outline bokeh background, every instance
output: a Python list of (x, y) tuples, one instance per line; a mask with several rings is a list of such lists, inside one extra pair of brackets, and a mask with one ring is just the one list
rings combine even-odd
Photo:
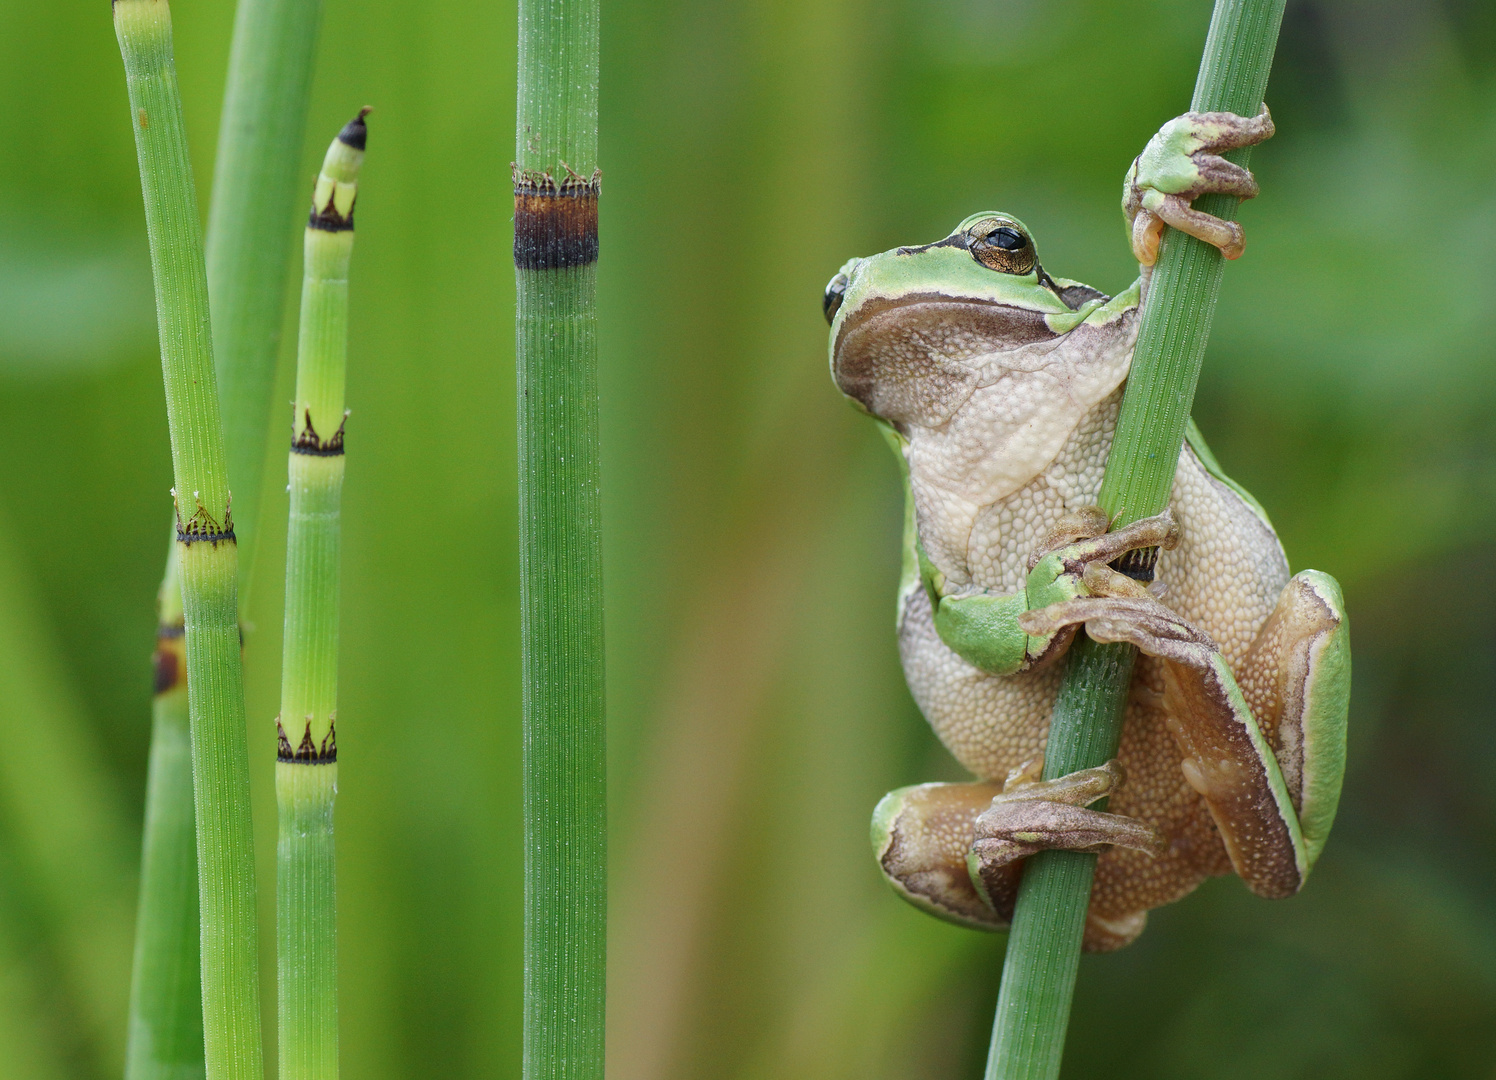
[[(842, 402), (827, 379), (820, 289), (846, 257), (936, 238), (974, 209), (1006, 208), (1034, 228), (1045, 267), (1115, 292), (1133, 277), (1118, 205), (1121, 173), (1158, 124), (1186, 107), (1209, 15), (1207, 0), (605, 0), (602, 106), (605, 189), (600, 274), (613, 827), (610, 1076), (614, 1080), (978, 1077), (1004, 944), (907, 909), (880, 883), (865, 837), (872, 804), (892, 786), (960, 775), (911, 705), (897, 666), (892, 620), (900, 510), (894, 465), (873, 429)], [(1357, 650), (1350, 767), (1337, 835), (1301, 897), (1268, 904), (1224, 878), (1156, 914), (1138, 945), (1083, 961), (1065, 1074), (1071, 1078), (1489, 1077), (1496, 1065), (1496, 261), (1496, 8), (1482, 0), (1291, 0), (1268, 96), (1281, 134), (1252, 156), (1264, 193), (1243, 211), (1249, 254), (1227, 272), (1196, 412), (1223, 464), (1270, 508), (1294, 563), (1332, 571), (1346, 586)], [(356, 106), (375, 104), (354, 271), (339, 824), (344, 1071), (359, 1078), (518, 1075), (521, 882), (510, 198), (515, 10), (510, 2), (328, 0), (304, 171)], [(119, 1076), (148, 727), (154, 594), (165, 550), (170, 470), (140, 197), (120, 62), (103, 0), (0, 1), (0, 746), (0, 1079), (41, 1080)], [(269, 920), (284, 457), (275, 437), (246, 648), (262, 899)], [(177, 56), (200, 191), (207, 199), (233, 0), (176, 0)]]

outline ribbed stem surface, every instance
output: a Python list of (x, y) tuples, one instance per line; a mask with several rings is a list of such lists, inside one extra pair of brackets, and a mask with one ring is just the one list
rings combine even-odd
[(167, 574), (161, 588), (154, 672), (153, 719), (147, 785), (125, 1080), (175, 1080), (202, 1072), (204, 1056), (202, 1018), (197, 867), (185, 647), (178, 551), (174, 538)]
[(606, 812), (595, 278), (599, 186), (597, 172), (598, 0), (521, 0), (515, 198), (516, 317), (520, 477), (525, 868), (525, 985), (523, 1069), (525, 1080), (603, 1080), (606, 946)]
[[(242, 577), (247, 578), (256, 529), (268, 414), (294, 224), (295, 185), (304, 131), (320, 0), (239, 0), (222, 115), (207, 248), (209, 294), (230, 481), (240, 496), (234, 514)], [(168, 695), (159, 692), (160, 663), (150, 755), (126, 1080), (173, 1080), (202, 1070), (203, 1059), (196, 862), (185, 667)], [(161, 592), (174, 595), (178, 636), (181, 628), (179, 574), (173, 556)]]
[(207, 242), (207, 268), (230, 479), (236, 495), (235, 520), (245, 578), (252, 568), (275, 375), (293, 244), (298, 234), (296, 209), (302, 194), (301, 158), (322, 0), (238, 0), (214, 173)]
[(237, 556), (229, 510), (229, 490), (213, 360), (203, 248), (172, 55), (170, 15), (166, 0), (115, 0), (114, 19), (125, 68), (140, 167), (152, 262), (174, 471), (193, 768), (201, 923), (201, 961), (206, 1075), (211, 1080), (261, 1080), (254, 868), (237, 609)]
[(304, 236), (304, 268), (296, 391), (288, 469), (290, 492), (281, 709), (278, 725), (277, 799), (279, 812), (277, 911), (280, 1080), (335, 1080), (338, 1075), (336, 900), (333, 821), (336, 790), (341, 491), (344, 472), (344, 408), (348, 323), (348, 276), (353, 244), (357, 180), (366, 142), (365, 109), (339, 133), (327, 152), (314, 188), (312, 208)]
[[(1224, 260), (1214, 247), (1171, 229), (1165, 235), (1141, 315), (1140, 330), (1098, 503), (1119, 518), (1114, 527), (1160, 512), (1167, 506), (1219, 289)], [(987, 1080), (1051, 1080), (1059, 1075), (1096, 855), (1052, 850), (1028, 859), (1015, 910), (986, 1072)], [(1124, 645), (1100, 645), (1082, 637), (1072, 649), (1050, 727), (1045, 766), (1046, 779), (1102, 764), (1117, 753), (1135, 649)], [(1255, 115), (1263, 99), (1285, 0), (1217, 0), (1190, 109)], [(1209, 195), (1195, 201), (1196, 208), (1228, 220), (1235, 218), (1237, 198)], [(1247, 153), (1244, 149), (1225, 156), (1245, 166)]]

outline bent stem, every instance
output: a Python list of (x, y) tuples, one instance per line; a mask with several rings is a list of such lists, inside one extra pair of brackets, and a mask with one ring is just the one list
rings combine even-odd
[(598, 0), (521, 0), (519, 7), (519, 69), (515, 197), (516, 337), (518, 386), (525, 878), (523, 1077), (528, 1080), (599, 1080), (603, 1077), (606, 945), (606, 813), (597, 362), (595, 315), (598, 193), (597, 144)]
[(304, 273), (293, 437), (288, 466), (290, 485), (282, 691), (276, 776), (279, 829), (277, 848), (277, 934), (280, 1080), (334, 1080), (338, 1076), (336, 894), (333, 821), (337, 779), (336, 717), (338, 673), (341, 490), (344, 472), (344, 402), (348, 317), (348, 272), (353, 242), (353, 213), (366, 136), (363, 110), (332, 141), (316, 183), (311, 214), (304, 238)]
[(173, 60), (170, 15), (167, 0), (114, 0), (113, 15), (127, 79), (151, 253), (173, 463), (193, 771), (201, 926), (201, 962), (205, 1064), (208, 1080), (261, 1080), (261, 1064), (254, 871), (237, 606), (237, 559), (214, 368), (203, 247)]
[[(268, 416), (291, 249), (293, 211), (321, 0), (239, 0), (223, 105), (207, 245), (208, 287), (230, 480), (240, 495), (234, 515), (242, 578), (247, 580), (256, 530)], [(179, 570), (173, 530), (171, 555), (161, 588), (155, 691), (126, 1070), (126, 1080), (172, 1080), (204, 1066), (195, 839), (182, 630)], [(167, 660), (178, 658), (165, 686)]]
[[(1115, 517), (1114, 528), (1162, 511), (1168, 503), (1225, 262), (1215, 247), (1171, 229), (1166, 233), (1141, 314), (1139, 335), (1099, 498), (1100, 506)], [(1049, 850), (1027, 860), (1010, 933), (986, 1074), (987, 1080), (1053, 1080), (1059, 1073), (1096, 855)], [(1135, 651), (1130, 645), (1101, 645), (1081, 636), (1071, 651), (1050, 726), (1044, 774), (1046, 779), (1104, 763), (1117, 753)], [(1228, 111), (1250, 116), (1261, 108), (1285, 0), (1217, 0), (1191, 105), (1193, 111)], [(1227, 220), (1234, 219), (1239, 200), (1214, 194), (1195, 201), (1196, 208)], [(1246, 149), (1225, 155), (1245, 166)]]

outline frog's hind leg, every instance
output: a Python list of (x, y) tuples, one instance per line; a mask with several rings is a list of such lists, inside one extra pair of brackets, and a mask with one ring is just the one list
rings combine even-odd
[(1210, 638), (1132, 583), (1100, 567), (1086, 576), (1094, 596), (1064, 602), (1023, 616), (1027, 632), (1055, 632), (1057, 627), (1082, 623), (1097, 641), (1127, 642), (1164, 661), (1169, 727), (1181, 749), (1184, 778), (1205, 799), (1236, 871), (1256, 893), (1270, 897), (1287, 896), (1298, 890), (1323, 845), (1335, 809), (1344, 759), (1345, 699), (1349, 670), (1344, 616), (1337, 588), (1328, 576), (1308, 571), (1291, 580), (1255, 642), (1239, 682)]
[(941, 918), (973, 928), (993, 930), (1004, 929), (1010, 921), (1017, 880), (1015, 871), (1011, 889), (998, 896), (996, 906), (980, 893), (968, 873), (967, 856), (973, 842), (975, 822), (1003, 789), (998, 783), (928, 783), (892, 791), (879, 802), (872, 820), (872, 842), (881, 870), (897, 892), (910, 903)]
[[(1004, 786), (991, 783), (932, 783), (896, 790), (883, 798), (873, 816), (872, 839), (881, 870), (899, 894), (917, 906), (944, 919), (974, 928), (1003, 929), (1011, 920), (1024, 858), (1041, 850), (1060, 849), (1098, 852), (1116, 844), (1157, 854), (1168, 844), (1154, 828), (1135, 819), (1088, 809), (1087, 805), (1117, 790), (1126, 777), (1117, 761), (1048, 781), (1037, 779), (1043, 762), (1036, 759), (1011, 772)], [(1086, 948), (1100, 952), (1126, 944), (1141, 932), (1146, 913), (1141, 912), (1118, 919), (1087, 918)]]

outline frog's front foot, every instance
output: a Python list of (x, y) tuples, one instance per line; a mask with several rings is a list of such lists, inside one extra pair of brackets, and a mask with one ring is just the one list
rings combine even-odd
[(1191, 202), (1202, 194), (1219, 193), (1252, 199), (1259, 188), (1249, 171), (1218, 156), (1221, 152), (1256, 144), (1274, 135), (1274, 126), (1266, 104), (1258, 115), (1249, 119), (1232, 113), (1187, 113), (1166, 123), (1132, 164), (1124, 183), (1123, 208), (1131, 227), (1133, 252), (1143, 266), (1153, 266), (1164, 226), (1169, 225), (1217, 247), (1227, 259), (1238, 259), (1244, 250), (1244, 236), (1241, 226), (1191, 208)]
[[(1113, 532), (1107, 532), (1108, 518), (1099, 507), (1089, 506), (1072, 511), (1057, 521), (1029, 560), (1030, 568), (1025, 587), (1026, 608), (1039, 609), (1086, 595), (1105, 595), (1092, 585), (1100, 571), (1118, 577), (1106, 565), (1132, 553), (1161, 548), (1172, 549), (1179, 541), (1180, 531), (1170, 511), (1134, 522)], [(1053, 632), (1036, 632), (1020, 622), (1029, 636), (1028, 653), (1034, 666), (1042, 666), (1063, 653), (1073, 636), (1074, 624), (1058, 625)], [(1132, 560), (1151, 567), (1151, 560)]]

